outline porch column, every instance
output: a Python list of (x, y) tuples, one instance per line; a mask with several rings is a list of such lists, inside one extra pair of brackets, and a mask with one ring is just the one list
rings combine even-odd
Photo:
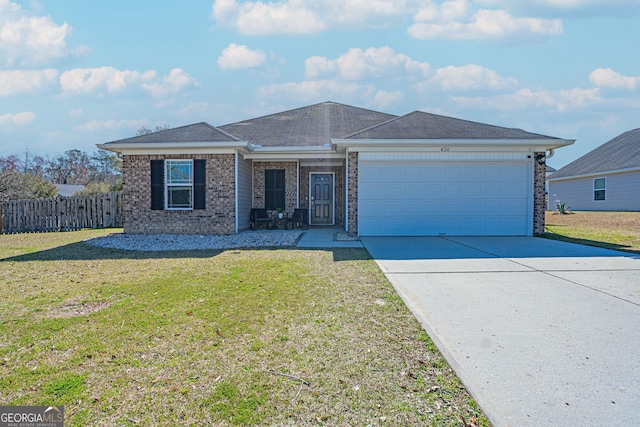
[(348, 190), (347, 194), (348, 208), (348, 234), (354, 236), (358, 234), (358, 152), (348, 152), (347, 155), (348, 162), (347, 163), (347, 180)]

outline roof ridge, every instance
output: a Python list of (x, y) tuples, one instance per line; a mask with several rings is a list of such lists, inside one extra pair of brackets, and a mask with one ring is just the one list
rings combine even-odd
[(391, 119), (388, 120), (368, 127), (357, 131), (347, 135), (342, 138), (347, 139), (348, 139), (354, 136), (371, 130), (381, 126), (397, 120), (407, 116), (413, 113), (409, 113), (401, 116), (396, 116)]
[(224, 127), (236, 124), (248, 122), (254, 120), (264, 119), (275, 116), (282, 115), (296, 111), (304, 110), (326, 104), (331, 104), (339, 106), (351, 108), (374, 113), (378, 114), (393, 115), (393, 114), (386, 113), (378, 111), (372, 109), (364, 108), (342, 103), (337, 102), (333, 101), (325, 101), (305, 106), (272, 113), (266, 114), (260, 116), (221, 125), (218, 127)]
[(217, 131), (237, 141), (241, 141), (243, 140), (239, 138), (220, 128), (216, 126), (214, 126), (206, 122), (197, 122), (199, 123), (195, 123), (192, 125), (203, 124), (207, 126), (213, 130)]

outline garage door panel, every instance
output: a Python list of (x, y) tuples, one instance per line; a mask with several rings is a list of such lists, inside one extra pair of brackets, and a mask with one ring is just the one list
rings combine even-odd
[(467, 198), (477, 198), (483, 196), (483, 190), (482, 186), (480, 182), (476, 182), (472, 183), (466, 183), (462, 185), (462, 197)]
[(422, 204), (419, 200), (411, 201), (403, 200), (401, 203), (401, 209), (403, 216), (408, 217), (420, 217), (424, 214), (424, 210), (422, 208)]
[(405, 182), (420, 182), (422, 174), (421, 173), (421, 167), (413, 165), (408, 165), (402, 169), (402, 177)]
[(430, 184), (422, 184), (422, 193), (423, 199), (432, 199), (436, 200), (440, 198), (442, 193), (442, 189), (440, 184), (428, 183)]
[(362, 161), (359, 166), (359, 202), (358, 207), (359, 233), (364, 236), (369, 235), (530, 235), (532, 228), (532, 199), (532, 174), (529, 162), (507, 162), (416, 163), (370, 162)]
[(519, 198), (523, 191), (526, 191), (526, 184), (519, 182), (510, 182), (508, 183), (503, 183), (501, 186), (501, 194), (503, 197), (514, 198)]
[(447, 199), (459, 199), (462, 195), (462, 184), (458, 183), (446, 183), (441, 185), (442, 190), (441, 193), (442, 198)]
[(403, 200), (409, 199), (414, 200), (418, 200), (422, 198), (422, 184), (419, 182), (415, 182), (413, 183), (407, 183), (403, 184), (402, 189), (402, 193), (401, 195)]
[(423, 182), (438, 182), (442, 180), (441, 172), (442, 170), (441, 166), (437, 165), (431, 165), (434, 167), (428, 168), (421, 167), (421, 177)]
[(382, 175), (384, 182), (402, 182), (402, 166), (392, 166), (391, 167), (387, 167), (383, 169)]

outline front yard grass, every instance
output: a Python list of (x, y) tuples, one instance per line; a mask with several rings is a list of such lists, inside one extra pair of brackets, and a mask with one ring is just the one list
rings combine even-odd
[(488, 422), (441, 355), (364, 249), (320, 250), (279, 249), (177, 252), (139, 252), (104, 249), (83, 244), (83, 239), (106, 234), (114, 230), (87, 230), (79, 232), (0, 236), (0, 405), (64, 405), (67, 426), (286, 425), (376, 426), (380, 425), (487, 426)]
[(546, 231), (544, 237), (560, 240), (634, 253), (640, 253), (640, 212), (575, 211), (563, 216), (556, 211), (546, 211)]

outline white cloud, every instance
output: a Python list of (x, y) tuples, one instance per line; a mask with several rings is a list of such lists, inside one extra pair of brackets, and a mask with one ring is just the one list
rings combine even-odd
[(161, 82), (147, 83), (142, 85), (143, 89), (149, 91), (153, 97), (161, 98), (176, 94), (182, 90), (191, 87), (199, 87), (200, 85), (195, 78), (191, 76), (181, 68), (173, 68), (170, 72), (169, 76), (164, 77)]
[(211, 104), (208, 102), (190, 102), (189, 104), (183, 107), (176, 111), (176, 116), (181, 117), (191, 117), (204, 114), (211, 110)]
[(512, 90), (517, 87), (518, 81), (512, 77), (505, 78), (500, 76), (496, 71), (474, 64), (470, 64), (463, 66), (449, 66), (437, 69), (433, 77), (416, 85), (417, 88), (422, 91), (432, 87), (436, 87), (444, 91), (494, 90)]
[(63, 92), (81, 93), (90, 93), (106, 89), (109, 93), (125, 89), (128, 85), (133, 85), (151, 81), (156, 77), (155, 71), (149, 71), (142, 73), (136, 71), (124, 70), (119, 70), (113, 67), (105, 67), (96, 68), (79, 68), (63, 72), (60, 78), (60, 84)]
[(74, 130), (88, 131), (92, 132), (101, 131), (110, 131), (124, 129), (139, 129), (144, 126), (149, 126), (149, 120), (107, 120), (103, 121), (97, 120), (92, 120), (84, 124), (76, 127), (75, 126)]
[(252, 68), (258, 67), (266, 63), (266, 55), (263, 51), (250, 49), (245, 45), (238, 45), (232, 42), (228, 47), (223, 50), (221, 56), (217, 58), (217, 63), (220, 69), (223, 71)]
[(50, 16), (34, 16), (22, 11), (20, 6), (7, 0), (0, 0), (0, 56), (5, 64), (10, 66), (19, 65), (41, 65), (65, 57), (71, 53), (66, 45), (66, 40), (73, 29), (66, 23), (60, 25), (56, 24)]
[(340, 78), (348, 80), (359, 80), (370, 77), (375, 78), (390, 76), (404, 76), (411, 74), (427, 75), (431, 68), (429, 63), (415, 61), (406, 55), (396, 52), (389, 47), (376, 48), (372, 47), (365, 50), (357, 48), (352, 48), (338, 58), (331, 60), (325, 57), (315, 56), (305, 60), (305, 75), (310, 78), (316, 78), (323, 75), (332, 74), (337, 74)]
[(497, 95), (492, 97), (453, 97), (454, 101), (459, 105), (467, 108), (490, 109), (498, 111), (519, 111), (526, 110), (530, 111), (535, 109), (556, 111), (564, 113), (573, 110), (590, 106), (601, 103), (605, 100), (599, 95), (599, 89), (585, 89), (577, 88), (554, 91), (548, 90), (539, 90), (535, 91), (527, 88), (523, 88), (514, 93)]
[(58, 71), (54, 69), (45, 69), (41, 70), (14, 70), (0, 71), (0, 96), (6, 96), (21, 93), (33, 93), (48, 86), (55, 85), (58, 74)]
[(213, 5), (213, 14), (217, 21), (236, 27), (241, 34), (250, 35), (283, 34), (309, 34), (324, 30), (326, 25), (315, 11), (309, 9), (305, 3), (299, 0), (283, 1), (264, 3), (260, 1), (239, 3), (234, 0), (216, 0)]
[(13, 114), (9, 113), (9, 114), (0, 115), (0, 125), (9, 124), (13, 124), (21, 126), (28, 124), (34, 121), (36, 117), (35, 113), (31, 112), (19, 112), (21, 113)]
[(312, 1), (296, 0), (256, 1), (216, 0), (213, 4), (213, 15), (219, 24), (235, 27), (241, 34), (250, 35), (285, 34), (310, 34), (322, 31), (336, 25), (366, 27), (386, 27), (395, 18), (399, 19), (410, 12), (412, 1), (396, 0), (318, 0)]
[[(595, 7), (637, 7), (638, 3), (637, 0), (527, 0), (527, 6), (539, 6), (558, 9), (581, 9)], [(513, 4), (513, 0), (475, 0), (476, 3), (492, 6), (500, 6), (507, 7)]]
[(474, 9), (468, 0), (449, 0), (439, 5), (427, 0), (426, 4), (414, 15), (415, 24), (409, 27), (407, 31), (410, 36), (419, 39), (492, 40), (537, 39), (559, 34), (563, 32), (562, 22), (557, 19), (547, 19), (527, 17), (515, 17), (503, 10)]
[(329, 80), (319, 80), (315, 81), (305, 81), (298, 83), (289, 83), (268, 85), (260, 88), (258, 92), (259, 96), (264, 98), (277, 97), (287, 99), (295, 99), (299, 102), (304, 102), (315, 99), (328, 99), (334, 97), (342, 97), (347, 95), (366, 94), (370, 94), (374, 92), (373, 86), (366, 86), (354, 83)]
[(538, 39), (562, 33), (562, 22), (557, 19), (546, 19), (531, 17), (515, 17), (505, 10), (513, 3), (505, 3), (502, 10), (479, 9), (476, 3), (491, 3), (491, 1), (449, 0), (437, 3), (432, 0), (317, 0), (312, 2), (303, 0), (246, 1), (228, 0), (215, 0), (212, 8), (214, 17), (219, 24), (234, 27), (243, 35), (298, 34), (312, 34), (327, 30), (333, 27), (354, 28), (383, 28), (395, 24), (401, 25), (407, 17), (413, 15), (415, 23), (408, 28), (408, 32), (413, 38), (424, 39), (446, 38), (453, 39), (500, 39), (508, 37), (512, 41), (514, 35), (523, 40)]
[(623, 75), (609, 68), (598, 68), (591, 73), (589, 77), (590, 81), (597, 86), (616, 89), (624, 89), (635, 90), (640, 84), (640, 76), (632, 77)]
[(373, 97), (370, 103), (377, 108), (383, 110), (395, 105), (399, 105), (404, 101), (406, 97), (404, 93), (397, 91), (392, 92), (382, 91), (377, 91)]

